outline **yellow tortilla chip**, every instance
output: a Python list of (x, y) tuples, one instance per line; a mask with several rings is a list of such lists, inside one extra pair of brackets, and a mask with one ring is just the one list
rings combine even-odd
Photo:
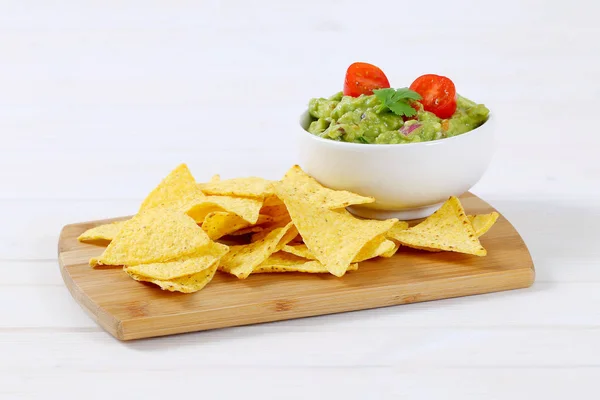
[[(165, 178), (145, 199), (140, 210), (158, 207), (172, 208), (186, 213), (201, 224), (208, 214), (219, 211), (232, 213), (252, 224), (256, 222), (262, 206), (262, 200), (225, 196), (206, 196), (200, 189), (194, 178), (185, 164), (181, 164)], [(224, 181), (217, 181), (211, 183), (226, 182)]]
[(196, 292), (204, 288), (213, 278), (217, 270), (217, 265), (214, 265), (195, 274), (181, 277), (170, 280), (160, 280), (147, 277), (136, 274), (129, 269), (131, 268), (125, 268), (125, 270), (129, 275), (129, 276), (138, 281), (146, 281), (158, 285), (161, 289), (173, 292), (192, 293)]
[(393, 245), (393, 248), (390, 249), (381, 253), (380, 256), (380, 257), (389, 258), (391, 257), (398, 251), (400, 244), (396, 242), (392, 241)]
[(409, 228), (409, 224), (405, 221), (397, 221), (390, 230), (389, 232), (388, 230), (388, 236), (395, 234), (397, 232), (405, 230)]
[(473, 226), (475, 233), (477, 237), (481, 237), (483, 235), (494, 225), (500, 215), (496, 211), (488, 214), (473, 215), (469, 215), (468, 217), (470, 221)]
[(326, 266), (331, 273), (339, 277), (343, 276), (347, 269), (365, 245), (375, 238), (389, 231), (398, 220), (392, 219), (383, 221), (358, 219), (344, 209), (334, 211), (318, 206), (311, 202), (307, 202), (301, 191), (284, 183), (276, 185), (277, 195), (284, 201), (293, 222), (302, 237), (304, 242), (319, 261)]
[[(265, 230), (265, 226), (269, 226), (270, 223), (273, 222), (273, 218), (269, 216), (264, 215), (260, 214), (258, 219), (255, 225), (252, 225), (237, 216), (239, 222), (241, 223), (235, 225), (236, 229), (233, 225), (230, 230), (229, 228), (223, 235), (219, 236), (220, 237), (227, 235), (234, 236), (238, 236), (245, 235), (251, 233), (256, 233)], [(285, 225), (290, 222), (286, 220), (286, 223), (279, 225), (280, 227)], [(212, 238), (212, 236), (211, 239), (216, 240)]]
[[(408, 222), (404, 221), (397, 221), (392, 228), (385, 236), (389, 237), (395, 232), (396, 232), (410, 228)], [(379, 256), (386, 258), (392, 257), (398, 250), (400, 245), (396, 241), (392, 241), (394, 245), (393, 248), (389, 248), (387, 251), (383, 251)]]
[(207, 195), (234, 196), (253, 198), (262, 200), (266, 197), (273, 194), (272, 181), (257, 177), (247, 177), (245, 178), (235, 178), (226, 180), (212, 181), (207, 183), (199, 184), (200, 190)]
[(264, 230), (264, 228), (260, 226), (249, 226), (251, 227), (244, 228), (231, 233), (230, 232), (230, 236), (236, 236), (247, 235), (245, 234), (260, 232)]
[(249, 223), (237, 215), (227, 212), (219, 211), (209, 213), (205, 218), (201, 228), (206, 232), (211, 240), (216, 240), (222, 237), (230, 234), (248, 226)]
[(216, 174), (211, 177), (210, 182), (213, 183), (221, 181), (220, 175), (218, 174)]
[(289, 219), (289, 214), (284, 204), (283, 203), (278, 205), (267, 206), (263, 205), (261, 209), (261, 215), (271, 217), (273, 221), (276, 221), (285, 219)]
[(394, 254), (390, 252), (392, 252), (397, 248), (394, 242), (385, 238), (383, 234), (376, 237), (367, 243), (360, 251), (356, 256), (353, 261), (356, 262), (360, 262), (386, 254)]
[(141, 211), (157, 207), (165, 207), (185, 211), (194, 203), (198, 203), (201, 198), (205, 197), (198, 187), (194, 178), (188, 168), (186, 164), (181, 164), (176, 168), (166, 177), (158, 185), (146, 198), (141, 205), (140, 210)]
[(431, 249), (457, 252), (482, 256), (486, 256), (486, 251), (481, 245), (469, 220), (465, 214), (464, 210), (457, 197), (451, 197), (440, 209), (419, 224), (411, 228), (404, 230), (387, 232), (389, 237), (403, 245), (423, 249)]
[(196, 253), (210, 242), (209, 237), (195, 222), (192, 218), (182, 213), (166, 208), (159, 207), (143, 211), (124, 223), (120, 231), (98, 259), (90, 259), (90, 265), (132, 265), (165, 262)]
[[(383, 257), (390, 257), (394, 255), (399, 246), (391, 240), (387, 240), (385, 236), (381, 235), (365, 245), (353, 261), (356, 262), (360, 262), (380, 256)], [(305, 244), (298, 244), (294, 245), (285, 245), (282, 251), (311, 260), (315, 260), (316, 258)]]
[(297, 244), (293, 245), (289, 244), (282, 247), (282, 251), (296, 256), (304, 258), (308, 260), (316, 260), (315, 256), (308, 248), (305, 244)]
[(265, 207), (278, 206), (282, 206), (283, 204), (283, 202), (274, 194), (273, 194), (266, 197), (265, 197), (263, 205)]
[(292, 219), (283, 219), (261, 225), (262, 230), (257, 232), (253, 234), (251, 238), (251, 242), (254, 242), (262, 240), (271, 232), (276, 229), (284, 227), (290, 223)]
[[(295, 200), (316, 205), (330, 209), (344, 208), (350, 205), (371, 203), (376, 200), (372, 197), (367, 197), (346, 191), (340, 190), (334, 190), (324, 187), (313, 178), (304, 172), (300, 167), (296, 165), (287, 172), (283, 180), (284, 186), (291, 190), (287, 197), (293, 196)], [(276, 192), (279, 198), (285, 201), (277, 190)]]
[(284, 227), (275, 229), (268, 234), (265, 238), (256, 242), (244, 245), (231, 246), (229, 252), (221, 260), (219, 267), (220, 270), (234, 275), (241, 279), (248, 277), (256, 267), (266, 260), (270, 255), (280, 250), (286, 244), (297, 235), (297, 231), (291, 222)]
[(192, 275), (216, 265), (217, 267), (219, 261), (229, 250), (228, 246), (218, 243), (212, 242), (205, 246), (197, 253), (177, 260), (161, 263), (144, 264), (129, 266), (126, 270), (136, 275), (159, 280), (170, 280), (188, 275)]
[[(271, 255), (270, 257), (254, 269), (253, 273), (297, 272), (310, 273), (329, 273), (326, 267), (318, 261), (305, 259), (292, 254), (280, 251)], [(358, 264), (354, 263), (349, 266), (348, 271), (358, 270)]]
[(261, 225), (267, 223), (273, 222), (275, 219), (274, 217), (267, 215), (259, 214), (258, 220), (256, 221), (256, 225)]
[(97, 226), (93, 228), (87, 230), (81, 234), (77, 239), (81, 242), (91, 243), (98, 242), (109, 242), (113, 240), (116, 236), (122, 227), (125, 221), (119, 221), (111, 223)]
[(251, 224), (255, 224), (259, 217), (260, 211), (262, 207), (262, 201), (256, 199), (225, 196), (205, 196), (190, 206), (185, 212), (196, 221), (201, 222), (211, 213), (221, 211), (228, 212), (236, 215)]

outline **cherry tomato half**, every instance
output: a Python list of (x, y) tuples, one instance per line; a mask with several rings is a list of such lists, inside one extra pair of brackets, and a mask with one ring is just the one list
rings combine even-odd
[(361, 62), (357, 62), (350, 65), (346, 73), (344, 84), (343, 94), (347, 96), (357, 97), (363, 94), (368, 95), (372, 95), (374, 89), (389, 88), (390, 86), (388, 79), (382, 70), (376, 66), (371, 64)]
[(454, 83), (447, 77), (432, 74), (428, 74), (419, 77), (410, 85), (410, 89), (418, 93), (422, 96), (421, 102), (425, 110), (433, 113), (438, 117), (442, 119), (450, 118), (456, 110), (456, 91)]

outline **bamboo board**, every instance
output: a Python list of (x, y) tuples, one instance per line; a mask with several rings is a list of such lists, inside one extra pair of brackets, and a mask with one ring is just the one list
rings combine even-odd
[[(393, 257), (376, 259), (360, 263), (358, 271), (350, 272), (341, 278), (328, 274), (257, 274), (243, 280), (218, 272), (212, 282), (199, 292), (192, 294), (170, 293), (150, 284), (133, 281), (121, 268), (93, 269), (88, 265), (89, 258), (100, 255), (104, 247), (77, 242), (77, 237), (87, 229), (117, 219), (73, 224), (64, 227), (59, 238), (59, 262), (63, 279), (74, 298), (105, 330), (120, 340), (128, 340), (328, 314), (456, 297), (529, 287), (534, 282), (535, 274), (532, 260), (525, 244), (513, 226), (502, 215), (491, 230), (480, 239), (489, 254), (485, 258), (448, 252), (433, 253), (403, 248)], [(467, 214), (490, 213), (494, 208), (468, 192), (460, 198)]]

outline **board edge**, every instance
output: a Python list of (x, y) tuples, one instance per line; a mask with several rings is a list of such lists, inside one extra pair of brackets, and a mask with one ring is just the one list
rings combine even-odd
[(69, 224), (62, 227), (59, 235), (58, 252), (58, 262), (62, 279), (69, 292), (75, 301), (95, 322), (114, 337), (120, 340), (124, 340), (122, 321), (106, 311), (85, 294), (72, 278), (63, 261), (61, 245), (64, 241), (65, 232), (70, 228), (80, 224)]

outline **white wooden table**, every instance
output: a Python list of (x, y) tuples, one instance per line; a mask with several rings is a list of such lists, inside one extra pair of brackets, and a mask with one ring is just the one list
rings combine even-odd
[[(352, 399), (531, 399), (597, 398), (600, 375), (600, 166), (598, 159), (598, 109), (600, 97), (600, 53), (597, 3), (578, 1), (437, 2), (425, 9), (419, 2), (265, 1), (122, 1), (85, 2), (2, 1), (0, 14), (0, 398), (139, 398), (191, 397), (195, 398)], [(408, 85), (418, 74), (432, 72), (452, 76), (460, 93), (491, 106), (498, 125), (497, 152), (489, 171), (473, 191), (503, 212), (520, 231), (531, 250), (537, 270), (537, 281), (531, 289), (125, 343), (119, 342), (100, 329), (78, 306), (63, 285), (55, 256), (59, 228), (68, 223), (134, 213), (142, 197), (175, 165), (186, 161), (199, 180), (218, 172), (224, 177), (251, 175), (278, 178), (296, 161), (289, 135), (309, 97), (329, 95), (340, 89), (347, 64), (361, 59), (384, 67), (394, 86)]]

